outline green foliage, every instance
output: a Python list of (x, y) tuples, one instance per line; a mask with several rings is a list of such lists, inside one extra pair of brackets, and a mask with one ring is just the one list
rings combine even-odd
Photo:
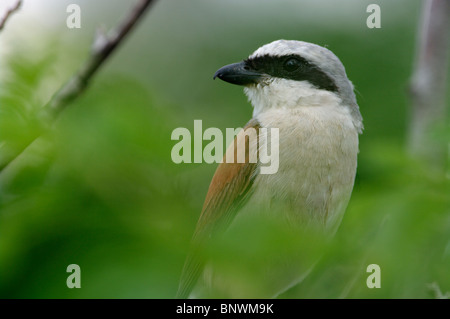
[[(435, 294), (427, 287), (435, 281), (444, 292), (449, 290), (450, 280), (449, 272), (450, 264), (448, 249), (450, 242), (448, 233), (450, 225), (450, 185), (441, 172), (432, 169), (407, 157), (398, 146), (386, 143), (374, 146), (371, 150), (361, 155), (360, 164), (370, 166), (370, 171), (362, 171), (354, 190), (349, 207), (336, 237), (324, 258), (302, 285), (287, 293), (287, 297), (373, 298), (435, 298)], [(378, 264), (381, 268), (381, 289), (367, 289), (366, 280), (370, 273), (365, 272), (369, 264)]]
[[(21, 158), (5, 169), (1, 176), (0, 220), (0, 297), (171, 297), (177, 284), (175, 278), (183, 257), (183, 246), (189, 230), (184, 228), (184, 215), (194, 211), (183, 189), (175, 181), (178, 170), (170, 160), (170, 107), (155, 106), (152, 96), (135, 81), (115, 76), (113, 80), (103, 80), (82, 97), (57, 121), (56, 125), (28, 149)], [(83, 270), (83, 283), (91, 282), (83, 290), (70, 290), (65, 287), (66, 267), (73, 262), (79, 264)], [(12, 137), (28, 123), (25, 118), (10, 119), (8, 135)], [(35, 65), (27, 64), (27, 71), (34, 72)], [(130, 279), (129, 274), (139, 275)], [(11, 107), (5, 101), (4, 108)]]

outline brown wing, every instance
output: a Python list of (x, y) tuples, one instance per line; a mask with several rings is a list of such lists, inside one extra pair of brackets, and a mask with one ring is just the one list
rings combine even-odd
[[(208, 239), (218, 233), (225, 230), (234, 218), (238, 210), (248, 198), (251, 192), (251, 187), (257, 174), (257, 163), (249, 163), (252, 156), (256, 160), (258, 146), (256, 141), (249, 141), (249, 129), (256, 130), (256, 137), (259, 133), (259, 123), (255, 120), (251, 120), (237, 136), (232, 144), (228, 148), (222, 163), (218, 167), (211, 182), (199, 220), (193, 237), (189, 254), (187, 258), (182, 273), (177, 298), (187, 298), (197, 281), (204, 267), (204, 262), (200, 257), (199, 251)], [(237, 163), (238, 147), (245, 144), (245, 159), (244, 163)], [(233, 163), (226, 163), (227, 154), (234, 151), (234, 159)]]

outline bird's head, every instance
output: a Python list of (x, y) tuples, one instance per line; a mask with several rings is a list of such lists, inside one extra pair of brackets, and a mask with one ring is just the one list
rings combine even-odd
[(291, 108), (309, 106), (334, 105), (348, 109), (353, 118), (356, 127), (362, 130), (362, 123), (352, 84), (347, 77), (344, 66), (334, 53), (327, 49), (318, 45), (301, 41), (289, 40), (277, 40), (259, 48), (246, 59), (241, 62), (223, 66), (213, 76), (230, 83), (245, 86), (245, 92), (254, 107), (254, 115), (270, 108), (284, 107)]

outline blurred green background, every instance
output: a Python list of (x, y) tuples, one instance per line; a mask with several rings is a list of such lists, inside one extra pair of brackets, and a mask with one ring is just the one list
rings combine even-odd
[[(450, 291), (450, 190), (448, 180), (438, 169), (410, 158), (405, 151), (408, 116), (408, 85), (414, 59), (421, 1), (303, 0), (262, 1), (252, 0), (159, 0), (134, 31), (100, 70), (85, 93), (62, 114), (56, 124), (0, 175), (0, 298), (173, 298), (191, 237), (216, 164), (174, 164), (171, 160), (171, 131), (179, 126), (192, 129), (194, 119), (203, 119), (203, 127), (242, 127), (251, 116), (252, 110), (241, 88), (211, 80), (218, 67), (244, 59), (261, 45), (281, 38), (308, 41), (327, 47), (341, 59), (356, 89), (365, 129), (361, 137), (357, 179), (349, 207), (334, 241), (310, 276), (301, 284), (282, 296), (288, 298), (433, 298), (436, 294), (427, 286), (435, 281), (443, 292)], [(0, 153), (5, 145), (24, 145), (42, 130), (35, 114), (86, 59), (97, 27), (108, 29), (116, 25), (132, 5), (132, 1), (106, 0), (86, 1), (25, 0), (22, 10), (12, 17), (0, 35)], [(68, 3), (78, 3), (82, 11), (82, 29), (68, 29), (65, 24)], [(381, 29), (368, 29), (366, 8), (372, 2), (381, 6)], [(366, 285), (368, 264), (378, 264), (381, 268), (381, 289), (369, 289)], [(81, 289), (67, 289), (68, 264), (78, 264), (81, 268)], [(441, 132), (437, 137), (449, 141), (449, 134)]]

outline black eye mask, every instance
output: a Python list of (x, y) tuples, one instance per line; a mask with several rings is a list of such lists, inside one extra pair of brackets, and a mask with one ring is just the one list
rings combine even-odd
[(270, 75), (275, 77), (299, 81), (307, 81), (318, 88), (327, 90), (333, 92), (337, 92), (338, 90), (334, 81), (324, 72), (315, 65), (309, 62), (302, 57), (297, 55), (277, 56), (264, 55), (244, 60), (245, 66), (247, 70)]

